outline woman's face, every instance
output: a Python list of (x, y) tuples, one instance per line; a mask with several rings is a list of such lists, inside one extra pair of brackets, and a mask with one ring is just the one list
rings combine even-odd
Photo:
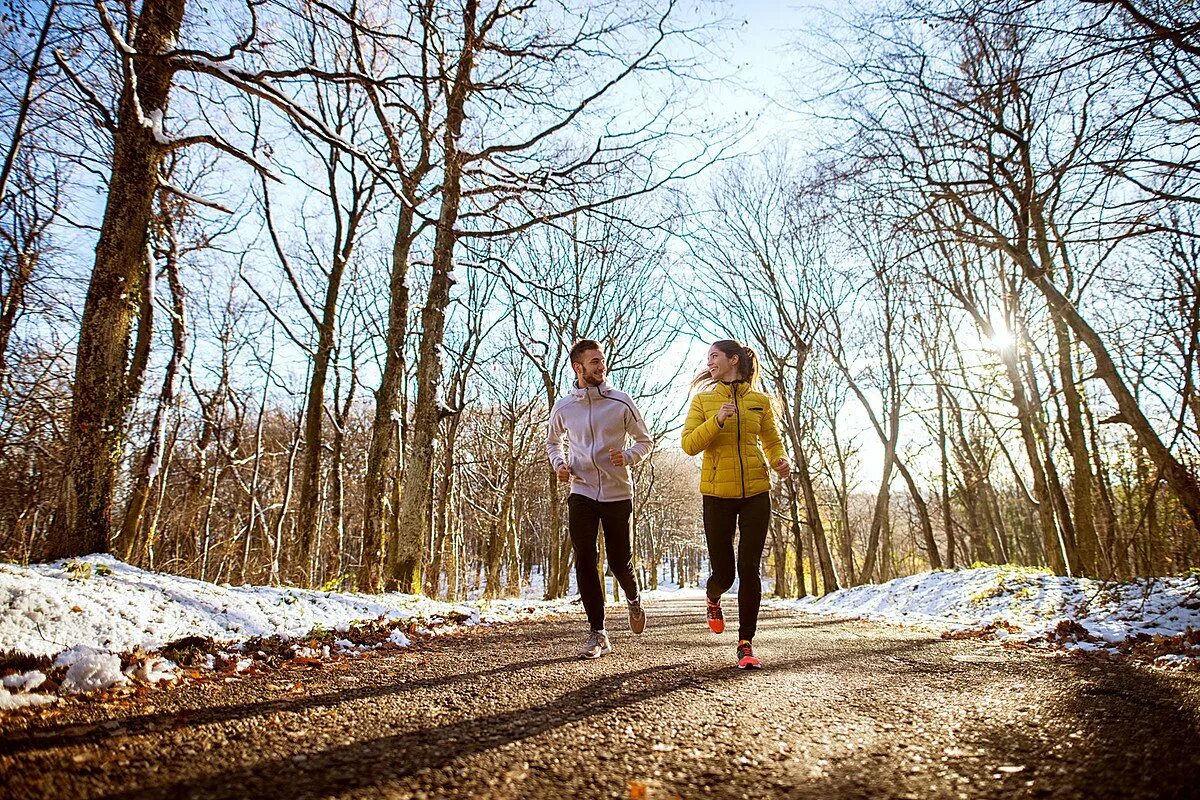
[(720, 381), (731, 382), (737, 378), (738, 356), (728, 356), (718, 347), (712, 346), (708, 352), (707, 359), (707, 364), (710, 375), (714, 380)]

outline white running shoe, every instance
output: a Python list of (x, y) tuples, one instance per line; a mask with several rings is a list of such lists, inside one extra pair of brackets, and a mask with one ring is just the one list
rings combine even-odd
[(592, 630), (585, 644), (579, 653), (579, 659), (595, 659), (612, 652), (612, 647), (607, 632), (603, 630), (597, 631)]

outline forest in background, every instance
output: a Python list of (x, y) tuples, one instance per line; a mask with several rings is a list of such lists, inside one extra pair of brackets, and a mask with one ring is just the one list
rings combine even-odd
[[(711, 66), (735, 38), (737, 8), (700, 3), (434, 0), (372, 4), (323, 0), (4, 2), (0, 49), (0, 558), (23, 562), (109, 551), (136, 565), (217, 581), (416, 591), (449, 598), (514, 595), (535, 580), (550, 598), (566, 593), (572, 564), (561, 489), (544, 457), (546, 412), (571, 385), (566, 350), (580, 337), (604, 343), (613, 383), (637, 398), (659, 445), (635, 473), (635, 559), (647, 587), (662, 575), (693, 584), (705, 571), (695, 467), (677, 447), (689, 342), (738, 337), (761, 355), (763, 387), (776, 398), (794, 475), (777, 486), (767, 566), (779, 595), (815, 594), (928, 569), (1005, 562), (1109, 579), (1182, 572), (1200, 565), (1200, 248), (1197, 237), (1200, 16), (1190, 4), (1122, 2), (884, 2), (798, 26), (795, 49), (819, 60), (818, 90), (777, 99), (804, 109), (804, 136), (780, 136), (747, 153), (748, 123), (705, 106), (705, 91), (732, 77)], [(876, 476), (864, 481), (864, 438), (883, 448)]]

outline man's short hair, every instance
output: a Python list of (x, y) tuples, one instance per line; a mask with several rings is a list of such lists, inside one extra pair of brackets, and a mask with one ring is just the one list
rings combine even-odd
[(582, 363), (584, 353), (593, 350), (601, 350), (600, 345), (597, 341), (589, 339), (581, 339), (574, 344), (569, 351), (571, 364)]

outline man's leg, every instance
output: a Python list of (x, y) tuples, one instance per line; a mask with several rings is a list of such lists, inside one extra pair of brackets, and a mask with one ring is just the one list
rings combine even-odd
[(704, 527), (712, 571), (706, 585), (706, 593), (709, 600), (715, 602), (720, 600), (721, 595), (731, 587), (734, 581), (735, 569), (733, 539), (736, 527), (736, 506), (730, 500), (705, 495), (703, 499), (703, 509)]
[(638, 601), (639, 591), (634, 574), (632, 555), (632, 538), (630, 526), (632, 511), (632, 500), (600, 503), (600, 518), (602, 522), (608, 565), (629, 601)]
[(769, 491), (744, 500), (740, 511), (737, 573), (739, 578), (738, 604), (739, 608), (739, 640), (752, 640), (755, 634), (761, 598), (760, 565), (769, 527), (771, 507)]
[(604, 629), (605, 612), (597, 568), (597, 541), (599, 518), (596, 500), (572, 492), (568, 498), (568, 525), (575, 556), (577, 584), (591, 629), (595, 631)]

